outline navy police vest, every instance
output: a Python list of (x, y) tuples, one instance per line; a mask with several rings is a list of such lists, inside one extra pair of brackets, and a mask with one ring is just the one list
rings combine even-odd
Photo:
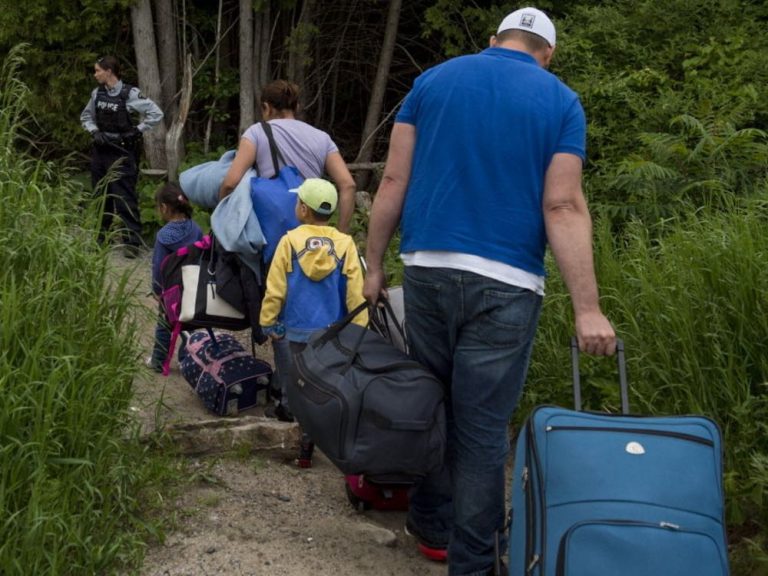
[(101, 85), (98, 89), (95, 101), (95, 119), (99, 130), (104, 132), (117, 133), (124, 133), (131, 130), (133, 126), (127, 107), (127, 102), (132, 86), (124, 83), (121, 91), (115, 96), (110, 95), (106, 87)]

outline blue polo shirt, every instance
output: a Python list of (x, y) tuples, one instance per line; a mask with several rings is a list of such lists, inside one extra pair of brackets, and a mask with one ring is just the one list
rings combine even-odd
[(542, 209), (544, 177), (554, 153), (570, 153), (585, 159), (586, 121), (578, 96), (555, 76), (543, 68), (527, 53), (502, 48), (489, 48), (479, 54), (459, 57), (432, 68), (418, 77), (396, 118), (396, 122), (412, 124), (417, 131), (412, 169), (401, 220), (401, 253), (435, 250), (466, 253), (488, 258), (543, 277), (546, 240)]

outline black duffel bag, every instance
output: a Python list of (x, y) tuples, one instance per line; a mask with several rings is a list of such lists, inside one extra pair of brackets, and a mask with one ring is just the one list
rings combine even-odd
[(441, 466), (444, 456), (446, 437), (444, 390), (442, 383), (423, 366), (410, 358), (381, 335), (351, 322), (366, 306), (365, 302), (335, 324), (312, 335), (305, 349), (295, 357), (299, 377), (297, 386), (288, 386), (289, 407), (304, 430), (328, 458), (345, 474), (363, 474), (367, 477), (382, 480), (415, 481)]

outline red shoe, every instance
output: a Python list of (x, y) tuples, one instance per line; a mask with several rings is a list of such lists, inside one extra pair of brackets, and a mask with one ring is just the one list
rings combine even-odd
[(422, 543), (418, 543), (418, 549), (420, 553), (428, 559), (432, 561), (439, 562), (447, 562), (447, 548), (435, 548), (429, 547)]
[(419, 552), (429, 560), (437, 562), (447, 562), (447, 546), (442, 546), (434, 543), (422, 537), (416, 528), (407, 520), (404, 531), (408, 535), (417, 539), (417, 545)]

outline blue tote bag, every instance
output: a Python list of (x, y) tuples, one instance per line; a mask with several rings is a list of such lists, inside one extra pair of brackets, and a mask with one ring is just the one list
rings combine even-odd
[[(295, 215), (295, 207), (297, 199), (296, 193), (289, 191), (298, 187), (305, 180), (295, 167), (285, 165), (285, 161), (275, 143), (270, 125), (266, 122), (261, 122), (262, 126), (269, 141), (272, 158), (275, 169), (275, 177), (267, 178), (258, 176), (251, 179), (251, 196), (253, 209), (257, 217), (266, 242), (263, 248), (263, 258), (265, 263), (270, 263), (279, 241), (286, 232), (298, 226), (299, 222)], [(283, 168), (279, 168), (279, 161), (283, 164)]]

